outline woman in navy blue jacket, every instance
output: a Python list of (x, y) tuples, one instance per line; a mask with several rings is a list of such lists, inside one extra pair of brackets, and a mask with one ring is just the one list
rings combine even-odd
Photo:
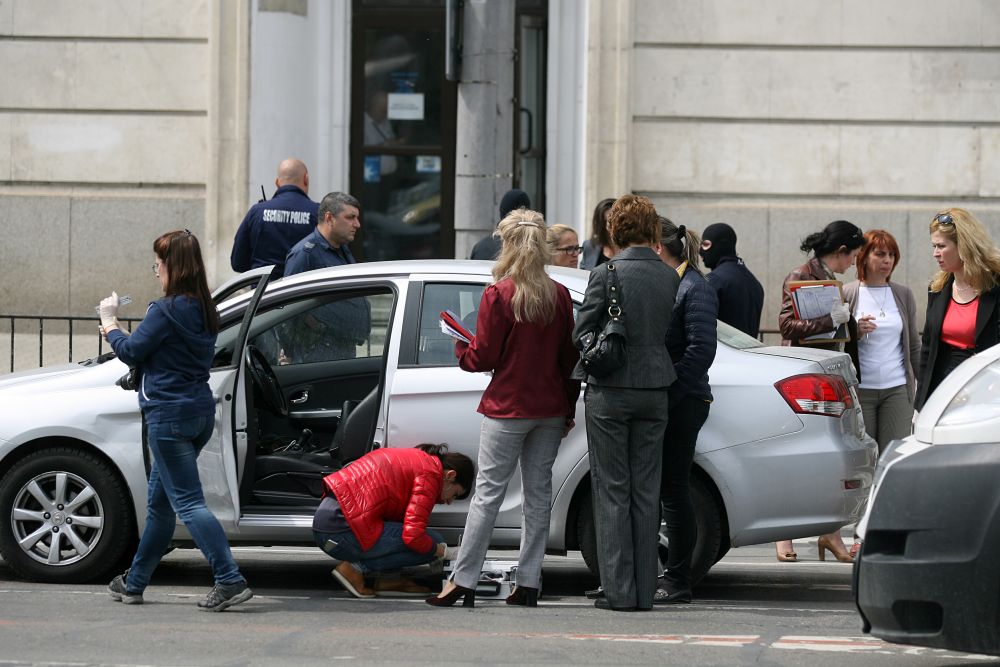
[(716, 355), (718, 302), (717, 293), (701, 274), (698, 264), (700, 240), (694, 232), (660, 217), (661, 239), (658, 250), (661, 259), (681, 276), (667, 336), (667, 347), (678, 378), (669, 388), (668, 421), (663, 444), (663, 463), (661, 481), (661, 498), (670, 548), (667, 563), (652, 604), (689, 603), (692, 598), (692, 563), (697, 534), (695, 515), (690, 493), (690, 473), (698, 435), (708, 416), (712, 397), (708, 373)]
[(165, 233), (153, 242), (156, 261), (153, 268), (165, 296), (151, 303), (142, 322), (130, 336), (123, 333), (117, 321), (118, 296), (114, 294), (100, 302), (101, 331), (121, 361), (141, 369), (139, 402), (147, 428), (147, 440), (153, 459), (148, 485), (147, 518), (138, 549), (130, 568), (110, 582), (108, 590), (112, 598), (127, 604), (141, 604), (143, 592), (172, 539), (178, 515), (212, 567), (215, 586), (198, 608), (217, 612), (253, 597), (234, 560), (222, 527), (206, 505), (198, 472), (197, 457), (212, 435), (215, 424), (215, 403), (208, 381), (220, 321), (207, 285), (198, 239), (186, 230)]

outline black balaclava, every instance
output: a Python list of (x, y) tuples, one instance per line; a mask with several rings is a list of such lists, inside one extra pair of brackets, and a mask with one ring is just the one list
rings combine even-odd
[(713, 270), (723, 257), (736, 256), (736, 234), (732, 227), (725, 223), (714, 223), (705, 229), (701, 239), (711, 241), (711, 247), (707, 249), (700, 249), (699, 253), (706, 266)]
[(511, 189), (503, 195), (499, 205), (499, 210), (500, 216), (498, 222), (503, 220), (509, 214), (513, 211), (519, 208), (530, 208), (531, 204), (528, 195), (523, 190), (517, 189)]

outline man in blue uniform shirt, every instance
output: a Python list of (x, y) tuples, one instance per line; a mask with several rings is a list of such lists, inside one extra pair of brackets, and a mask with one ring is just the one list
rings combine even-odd
[(280, 163), (275, 184), (277, 189), (272, 199), (259, 202), (250, 208), (237, 231), (231, 255), (231, 265), (234, 271), (241, 272), (262, 266), (275, 265), (273, 279), (281, 278), (284, 273), (285, 257), (291, 248), (314, 230), (317, 224), (317, 203), (308, 198), (309, 178), (307, 168), (301, 160), (289, 157)]
[[(285, 352), (292, 364), (355, 358), (357, 347), (367, 342), (370, 331), (370, 305), (365, 297), (342, 298), (332, 294), (328, 302), (295, 319), (293, 344), (287, 346)], [(314, 231), (295, 245), (285, 258), (285, 274), (289, 276), (316, 269), (356, 263), (348, 244), (353, 241), (360, 226), (360, 202), (347, 193), (333, 192), (326, 195), (319, 204), (318, 215), (319, 221)]]

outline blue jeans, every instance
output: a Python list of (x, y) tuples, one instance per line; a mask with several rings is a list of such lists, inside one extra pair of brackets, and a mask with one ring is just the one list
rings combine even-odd
[(199, 548), (211, 564), (215, 584), (231, 584), (245, 581), (233, 559), (225, 534), (219, 522), (207, 508), (198, 472), (197, 456), (210, 438), (214, 427), (214, 416), (148, 424), (147, 439), (153, 459), (148, 485), (147, 520), (138, 548), (127, 577), (126, 587), (129, 594), (142, 593), (173, 538), (177, 516), (179, 516)]
[[(314, 537), (318, 546), (331, 557), (354, 564), (364, 573), (375, 572), (395, 572), (405, 567), (411, 567), (430, 563), (435, 557), (434, 551), (428, 554), (420, 554), (410, 549), (402, 540), (403, 526), (400, 522), (384, 522), (382, 533), (374, 545), (368, 550), (364, 552), (352, 531), (333, 533), (314, 531)], [(425, 530), (435, 544), (445, 541), (439, 533), (431, 529)], [(334, 542), (335, 546), (328, 545), (328, 540)]]

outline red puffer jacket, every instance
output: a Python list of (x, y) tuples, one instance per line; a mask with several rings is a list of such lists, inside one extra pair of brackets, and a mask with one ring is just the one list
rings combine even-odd
[(384, 520), (403, 523), (403, 542), (413, 551), (423, 554), (432, 552), (437, 546), (426, 531), (429, 516), (435, 504), (439, 502), (443, 479), (443, 468), (439, 459), (418, 449), (378, 449), (353, 462), (343, 469), (324, 478), (325, 488), (335, 495), (354, 534), (363, 550), (370, 549), (382, 533)]

